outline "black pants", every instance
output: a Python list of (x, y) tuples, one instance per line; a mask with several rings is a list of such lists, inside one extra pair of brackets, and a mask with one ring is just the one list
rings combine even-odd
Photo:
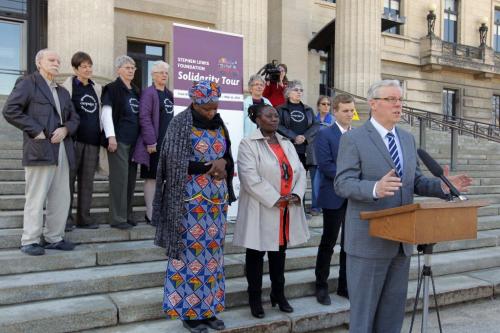
[[(246, 249), (246, 276), (248, 283), (248, 292), (250, 298), (260, 298), (262, 290), (263, 262), (263, 258), (266, 252), (266, 251), (260, 251), (252, 249)], [(284, 291), (285, 277), (284, 277), (286, 253), (286, 246), (279, 246), (279, 251), (267, 251), (269, 262), (269, 271), (271, 282), (271, 293), (278, 298), (284, 297)]]
[(109, 188), (110, 212), (109, 219), (110, 225), (124, 223), (133, 219), (133, 202), (137, 172), (137, 164), (131, 161), (134, 147), (118, 141), (118, 147), (116, 151), (112, 153), (108, 153), (109, 169)]
[(88, 225), (94, 223), (91, 219), (90, 212), (91, 207), (95, 172), (97, 168), (99, 157), (99, 146), (97, 146), (76, 141), (75, 145), (76, 169), (70, 170), (70, 206), (68, 216), (67, 224), (70, 225), (74, 224), (71, 212), (71, 208), (75, 191), (75, 180), (78, 180), (77, 193), (77, 204), (76, 225)]
[(307, 159), (306, 154), (304, 153), (298, 153), (299, 159), (306, 171), (308, 170)]
[(328, 289), (328, 280), (330, 269), (330, 264), (333, 253), (333, 250), (337, 240), (340, 228), (342, 227), (340, 259), (339, 279), (338, 284), (338, 290), (347, 291), (346, 272), (346, 254), (344, 250), (344, 235), (345, 215), (347, 204), (347, 199), (344, 204), (338, 209), (323, 209), (323, 232), (318, 250), (315, 273), (316, 277), (316, 289)]

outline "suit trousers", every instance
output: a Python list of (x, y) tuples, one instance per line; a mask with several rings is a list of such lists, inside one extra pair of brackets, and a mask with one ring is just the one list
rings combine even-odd
[(90, 217), (90, 211), (92, 199), (94, 180), (94, 175), (96, 171), (98, 163), (100, 147), (93, 145), (75, 141), (76, 168), (70, 171), (70, 198), (71, 202), (68, 217), (68, 224), (73, 224), (73, 220), (71, 212), (71, 208), (75, 191), (75, 180), (77, 180), (77, 202), (76, 225), (88, 225), (93, 223)]
[(313, 165), (309, 166), (309, 174), (311, 182), (311, 209), (314, 210), (320, 210), (320, 209), (317, 204), (317, 195), (319, 190), (317, 186), (320, 185), (314, 180), (319, 176), (318, 172), (319, 173), (317, 165)]
[(342, 226), (342, 231), (340, 245), (341, 247), (339, 261), (339, 277), (337, 290), (347, 291), (346, 270), (346, 254), (344, 250), (345, 216), (347, 205), (347, 199), (339, 209), (323, 209), (323, 232), (318, 249), (315, 272), (316, 278), (316, 289), (328, 289), (328, 279), (330, 271), (330, 266), (331, 260), (340, 229)]
[[(246, 253), (245, 264), (246, 276), (248, 284), (248, 292), (250, 297), (260, 297), (262, 291), (263, 259), (266, 252), (247, 248)], [(270, 280), (271, 278), (271, 293), (277, 297), (278, 299), (284, 296), (284, 289), (285, 279), (284, 275), (286, 255), (286, 246), (280, 246), (278, 251), (267, 251), (268, 257)]]
[[(70, 203), (69, 178), (69, 166), (64, 144), (59, 144), (58, 165), (40, 166), (29, 166), (25, 167), (25, 196), (26, 200), (24, 208), (23, 225), (23, 232), (21, 242), (22, 246), (41, 242), (42, 233), (46, 242), (53, 243), (60, 242), (63, 238), (67, 215)], [(43, 212), (44, 204), (46, 204), (46, 217), (45, 228), (43, 221)]]
[(118, 147), (116, 151), (108, 154), (109, 167), (110, 209), (109, 221), (110, 225), (114, 225), (126, 222), (133, 219), (133, 213), (132, 208), (137, 172), (137, 164), (131, 161), (131, 159), (133, 152), (133, 148), (129, 145), (118, 142)]
[(385, 259), (363, 258), (347, 254), (347, 269), (349, 300), (351, 305), (350, 314), (350, 332), (357, 333), (400, 333), (404, 318), (407, 293), (410, 262), (410, 257), (404, 255), (401, 245), (398, 254), (393, 258)]

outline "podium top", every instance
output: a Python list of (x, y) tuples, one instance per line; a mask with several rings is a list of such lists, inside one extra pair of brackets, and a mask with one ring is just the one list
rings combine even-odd
[(433, 244), (437, 242), (477, 238), (477, 209), (490, 203), (486, 200), (468, 200), (466, 201), (447, 202), (445, 201), (428, 201), (406, 205), (398, 207), (368, 212), (361, 212), (360, 217), (365, 220), (369, 220), (369, 232), (370, 236), (377, 237), (389, 240), (413, 244)]
[(457, 208), (476, 207), (480, 207), (487, 206), (492, 203), (487, 200), (467, 200), (465, 201), (425, 201), (382, 210), (365, 212), (360, 212), (360, 218), (364, 220), (368, 220), (381, 217), (401, 214), (411, 212), (416, 210), (437, 209)]

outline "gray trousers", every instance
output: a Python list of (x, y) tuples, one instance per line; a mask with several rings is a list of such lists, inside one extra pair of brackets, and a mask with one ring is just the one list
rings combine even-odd
[[(63, 238), (67, 214), (70, 202), (69, 187), (69, 166), (64, 144), (65, 143), (61, 143), (59, 148), (58, 165), (42, 166), (31, 166), (25, 167), (25, 179), (26, 183), (25, 192), (26, 201), (24, 206), (23, 231), (21, 242), (22, 246), (40, 242), (42, 233), (46, 242), (53, 243), (60, 242)], [(46, 221), (44, 227), (43, 218), (43, 208), (45, 203), (46, 205)]]
[[(94, 223), (90, 217), (90, 210), (91, 206), (94, 180), (94, 176), (97, 166), (99, 155), (99, 146), (87, 144), (76, 141), (75, 144), (76, 168), (70, 171), (70, 182), (71, 204), (73, 203), (73, 198), (75, 191), (75, 180), (78, 180), (77, 189), (77, 204), (76, 225), (88, 225)], [(73, 224), (73, 221), (71, 213), (71, 205), (70, 206), (67, 224)]]
[(350, 332), (355, 333), (400, 333), (404, 318), (407, 294), (410, 257), (405, 256), (401, 248), (398, 255), (391, 259), (382, 259), (364, 258), (347, 255), (347, 278), (350, 306)]
[(137, 174), (137, 164), (131, 161), (133, 150), (132, 146), (119, 142), (118, 143), (118, 147), (116, 151), (112, 153), (108, 152), (109, 170), (109, 185), (110, 191), (109, 204), (110, 210), (109, 221), (110, 225), (125, 223), (129, 220), (133, 220), (132, 206)]

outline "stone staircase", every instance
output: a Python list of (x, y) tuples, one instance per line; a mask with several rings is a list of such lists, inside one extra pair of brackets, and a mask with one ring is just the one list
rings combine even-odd
[[(165, 321), (161, 308), (166, 261), (162, 249), (152, 245), (153, 228), (143, 223), (132, 229), (124, 231), (110, 228), (104, 224), (97, 230), (77, 229), (67, 235), (67, 239), (80, 244), (72, 253), (49, 250), (45, 256), (31, 257), (23, 254), (18, 250), (22, 229), (22, 213), (24, 198), (24, 173), (20, 165), (21, 145), (19, 141), (0, 141), (0, 332), (41, 332), (48, 333), (82, 331), (89, 332), (184, 332), (180, 321)], [(497, 145), (464, 137), (460, 139), (461, 148), (458, 170), (465, 171), (475, 178), (469, 197), (489, 199), (493, 205), (479, 209), (478, 239), (437, 244), (433, 258), (433, 267), (439, 304), (443, 306), (495, 296), (500, 282), (500, 151)], [(233, 224), (229, 224), (225, 247), (226, 297), (227, 310), (219, 316), (226, 321), (227, 332), (309, 332), (347, 325), (349, 317), (349, 301), (332, 294), (333, 304), (329, 306), (318, 305), (314, 297), (314, 269), (316, 253), (321, 234), (322, 217), (315, 217), (310, 222), (311, 239), (305, 244), (287, 250), (286, 293), (295, 312), (287, 315), (269, 307), (270, 282), (268, 276), (264, 277), (263, 295), (266, 317), (260, 321), (252, 317), (247, 304), (246, 281), (244, 274), (244, 249), (232, 245)], [(93, 217), (102, 224), (106, 221), (108, 194), (108, 184), (104, 178), (96, 181), (92, 212)], [(427, 141), (428, 151), (443, 164), (448, 156), (446, 133), (435, 132)], [(419, 272), (416, 257), (412, 261), (406, 311), (411, 311), (416, 291), (416, 279)], [(135, 198), (137, 219), (144, 217), (142, 182), (138, 182)], [(331, 266), (330, 289), (335, 292), (338, 273), (338, 254), (336, 250)]]

